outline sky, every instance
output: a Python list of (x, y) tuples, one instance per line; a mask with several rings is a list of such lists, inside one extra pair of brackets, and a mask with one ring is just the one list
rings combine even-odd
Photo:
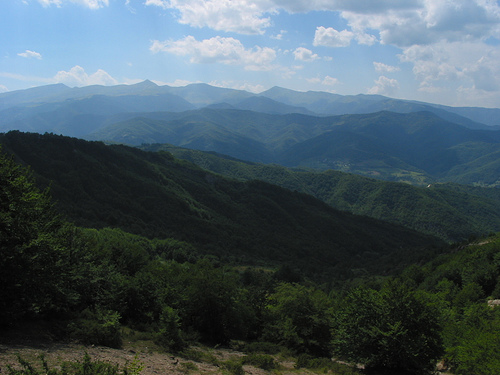
[(500, 1), (491, 0), (160, 0), (0, 0), (0, 93), (49, 84), (63, 83), (69, 86), (132, 84), (148, 79), (160, 85), (180, 86), (200, 82), (259, 93), (275, 86), (301, 91), (325, 91), (344, 95), (371, 94), (457, 106), (500, 107)]

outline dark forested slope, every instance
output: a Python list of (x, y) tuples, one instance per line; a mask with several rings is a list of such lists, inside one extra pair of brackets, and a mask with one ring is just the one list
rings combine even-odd
[(168, 152), (152, 153), (124, 146), (107, 146), (98, 142), (91, 142), (59, 136), (11, 132), (0, 137), (4, 150), (14, 154), (17, 160), (31, 166), (42, 185), (52, 185), (52, 191), (61, 212), (78, 225), (93, 227), (115, 226), (133, 233), (162, 238), (174, 238), (192, 243), (203, 253), (216, 255), (222, 259), (248, 263), (293, 263), (310, 274), (330, 273), (328, 277), (346, 276), (356, 269), (364, 269), (381, 273), (420, 257), (419, 247), (440, 243), (436, 239), (382, 221), (338, 211), (311, 196), (291, 191), (263, 182), (241, 182), (226, 179), (203, 170), (189, 163), (176, 160)]
[(178, 158), (190, 161), (205, 169), (225, 176), (242, 180), (258, 179), (290, 189), (313, 195), (335, 208), (400, 224), (422, 232), (438, 236), (448, 241), (460, 241), (474, 235), (479, 235), (500, 230), (500, 189), (475, 187), (449, 183), (418, 187), (407, 184), (383, 181), (333, 170), (322, 172), (291, 169), (276, 165), (267, 165), (242, 161), (218, 154), (193, 150), (162, 144), (142, 145), (143, 149), (152, 151), (165, 150), (170, 152)]

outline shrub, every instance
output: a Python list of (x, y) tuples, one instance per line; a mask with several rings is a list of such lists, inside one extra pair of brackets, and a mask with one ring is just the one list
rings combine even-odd
[(116, 348), (120, 348), (122, 343), (120, 322), (119, 324), (120, 316), (116, 311), (97, 308), (95, 309), (86, 309), (81, 313), (79, 318), (68, 326), (70, 336), (78, 340), (84, 344), (101, 345)]
[(241, 361), (233, 360), (228, 360), (222, 363), (222, 364), (225, 369), (232, 375), (244, 375), (244, 370), (243, 370)]
[(162, 313), (160, 317), (160, 328), (155, 340), (157, 344), (163, 347), (174, 351), (178, 351), (183, 349), (186, 345), (182, 337), (180, 327), (180, 319), (177, 313), (173, 308), (167, 306), (163, 308)]
[(61, 369), (51, 368), (49, 366), (43, 355), (43, 354), (39, 356), (40, 366), (36, 366), (32, 364), (18, 355), (17, 358), (21, 369), (15, 369), (11, 366), (7, 365), (7, 375), (14, 375), (92, 375), (139, 375), (142, 370), (142, 368), (135, 359), (131, 364), (120, 369), (119, 365), (109, 363), (101, 361), (92, 361), (87, 352), (81, 361), (69, 362), (62, 363)]
[(278, 367), (278, 364), (277, 364), (272, 356), (263, 354), (250, 354), (252, 355), (245, 356), (242, 361), (243, 364), (246, 364), (254, 366), (268, 371), (274, 369)]

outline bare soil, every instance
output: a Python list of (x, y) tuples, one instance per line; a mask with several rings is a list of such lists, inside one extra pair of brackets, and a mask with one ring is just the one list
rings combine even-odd
[[(124, 342), (122, 350), (98, 346), (87, 346), (70, 342), (57, 342), (46, 336), (29, 336), (18, 335), (11, 337), (3, 335), (0, 339), (0, 374), (7, 374), (7, 364), (17, 369), (21, 369), (17, 358), (18, 354), (36, 367), (41, 368), (40, 355), (44, 356), (50, 368), (59, 369), (62, 362), (71, 362), (82, 361), (86, 352), (93, 361), (101, 361), (120, 366), (122, 368), (133, 363), (141, 367), (140, 375), (167, 374), (219, 374), (224, 375), (229, 373), (220, 363), (231, 359), (237, 360), (246, 354), (226, 348), (191, 347), (191, 350), (201, 352), (206, 357), (216, 358), (216, 361), (193, 361), (171, 353), (163, 352), (150, 341), (142, 341)], [(303, 369), (298, 370), (294, 368), (295, 361), (281, 358), (276, 358), (280, 365), (280, 370), (273, 370), (273, 374), (313, 374), (314, 372)], [(271, 372), (244, 364), (243, 369), (245, 373), (251, 375), (265, 375)]]

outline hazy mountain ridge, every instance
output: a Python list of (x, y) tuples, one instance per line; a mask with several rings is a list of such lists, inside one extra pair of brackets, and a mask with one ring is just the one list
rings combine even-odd
[(331, 115), (368, 113), (386, 110), (404, 113), (427, 110), (456, 123), (475, 128), (500, 125), (500, 109), (496, 108), (464, 107), (454, 107), (414, 101), (390, 98), (379, 95), (342, 95), (315, 91), (301, 92), (278, 87), (274, 87), (259, 94), (251, 93), (246, 91), (216, 87), (201, 83), (188, 85), (183, 87), (159, 86), (148, 80), (132, 85), (102, 86), (95, 85), (78, 88), (70, 88), (62, 84), (44, 86), (0, 94), (0, 111), (11, 107), (56, 102), (62, 102), (70, 99), (77, 100), (88, 98), (95, 95), (116, 96), (130, 95), (149, 96), (155, 96), (169, 94), (182, 98), (197, 108), (225, 102), (237, 108), (240, 102), (243, 108), (247, 99), (258, 98), (267, 98), (288, 106), (290, 111), (310, 111), (308, 114)]
[[(111, 125), (93, 134), (91, 139), (119, 142), (135, 145), (146, 143), (168, 143), (178, 146), (222, 153), (244, 160), (268, 163), (277, 163), (290, 167), (312, 168), (321, 170), (332, 169), (356, 173), (388, 180), (405, 181), (417, 184), (426, 184), (436, 181), (448, 181), (489, 186), (495, 186), (499, 183), (497, 170), (499, 162), (495, 156), (500, 149), (500, 131), (470, 129), (448, 122), (429, 112), (402, 114), (388, 111), (369, 114), (320, 117), (297, 114), (273, 115), (249, 111), (202, 109), (175, 114), (157, 114), (155, 121), (141, 118)], [(477, 159), (490, 160), (487, 164), (477, 164)], [(147, 129), (153, 128), (155, 136), (147, 135)]]
[(185, 147), (227, 154), (240, 159), (269, 163), (278, 163), (291, 167), (303, 167), (319, 169), (335, 169), (389, 180), (425, 184), (437, 181), (450, 181), (488, 186), (498, 186), (498, 142), (500, 131), (495, 127), (475, 122), (479, 118), (488, 118), (490, 123), (495, 123), (495, 113), (500, 114), (500, 109), (470, 108), (459, 109), (427, 103), (392, 99), (378, 95), (345, 96), (323, 92), (300, 92), (276, 87), (259, 94), (201, 84), (193, 84), (182, 87), (159, 86), (148, 80), (134, 85), (70, 87), (62, 85), (52, 85), (0, 94), (0, 131), (17, 130), (43, 133), (47, 132), (91, 139), (135, 145), (163, 142)]

